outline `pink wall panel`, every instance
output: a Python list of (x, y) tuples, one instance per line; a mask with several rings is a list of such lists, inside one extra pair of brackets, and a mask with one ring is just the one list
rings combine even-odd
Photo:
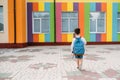
[(56, 6), (56, 40), (57, 42), (61, 42), (61, 16), (62, 18), (61, 13), (61, 9), (62, 11), (61, 7), (61, 3), (57, 3)]

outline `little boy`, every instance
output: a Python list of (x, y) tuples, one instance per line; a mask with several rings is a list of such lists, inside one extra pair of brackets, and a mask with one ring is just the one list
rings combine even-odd
[(71, 50), (73, 54), (74, 54), (77, 61), (76, 60), (77, 64), (77, 67), (78, 69), (82, 67), (82, 63), (83, 57), (85, 51), (84, 46), (87, 42), (86, 42), (85, 38), (81, 37), (80, 34), (80, 29), (78, 28), (77, 27), (74, 31), (75, 38), (74, 36), (71, 46)]

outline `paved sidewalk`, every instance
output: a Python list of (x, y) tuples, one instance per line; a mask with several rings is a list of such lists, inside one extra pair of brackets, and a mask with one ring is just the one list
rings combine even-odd
[(76, 68), (76, 63), (74, 58), (72, 58), (70, 51), (70, 46), (36, 46), (24, 48), (16, 49), (0, 49), (0, 80), (120, 80), (120, 45), (102, 45), (104, 46), (98, 45), (100, 46), (94, 45), (87, 45), (86, 50), (86, 54), (84, 57), (83, 64), (82, 68), (84, 69), (81, 71)]

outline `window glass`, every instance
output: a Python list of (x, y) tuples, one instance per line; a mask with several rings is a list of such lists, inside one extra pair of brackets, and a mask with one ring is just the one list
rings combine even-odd
[(68, 17), (68, 13), (63, 12), (62, 15), (62, 17)]
[(68, 19), (62, 19), (62, 32), (68, 32)]
[(104, 19), (105, 18), (105, 14), (102, 12), (100, 13), (99, 11), (98, 15), (99, 13), (98, 18), (99, 19)]
[(118, 32), (120, 32), (120, 19), (118, 19)]
[(49, 13), (39, 12), (34, 12), (33, 15), (34, 18), (48, 18), (49, 17)]
[(4, 27), (3, 20), (3, 8), (4, 7), (0, 6), (0, 32), (4, 31)]
[(42, 19), (41, 24), (42, 22), (42, 33), (49, 33), (49, 24), (46, 23), (49, 23), (49, 19)]
[(105, 31), (105, 20), (106, 22), (105, 17), (105, 13), (103, 12), (90, 12), (90, 32), (97, 33), (104, 33)]
[(40, 19), (34, 19), (34, 32), (40, 32)]
[(32, 33), (37, 33), (35, 32), (40, 33), (49, 33), (49, 28), (50, 28), (49, 24), (50, 26), (50, 21), (49, 17), (50, 17), (48, 12), (33, 12), (33, 17), (34, 21), (33, 25), (34, 24), (33, 28), (34, 26), (34, 32)]
[(78, 14), (76, 13), (70, 13), (70, 17), (78, 17)]
[(97, 25), (97, 32), (104, 32), (104, 25), (105, 27), (104, 23), (105, 25), (104, 21), (105, 23), (104, 19), (98, 19), (97, 22), (98, 20)]
[(118, 12), (118, 16), (117, 20), (118, 26), (118, 32), (120, 32), (120, 12)]
[(96, 32), (96, 20), (94, 19), (90, 19), (90, 32)]
[(120, 12), (118, 12), (118, 18), (120, 18)]
[(70, 22), (70, 32), (74, 32), (74, 29), (78, 27), (78, 20), (74, 19), (71, 19)]
[(74, 32), (74, 29), (78, 27), (78, 13), (76, 12), (63, 12), (62, 15), (62, 32)]

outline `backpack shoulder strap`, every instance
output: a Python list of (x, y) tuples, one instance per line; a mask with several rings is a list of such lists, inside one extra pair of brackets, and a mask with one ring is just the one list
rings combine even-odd
[(77, 37), (79, 38), (74, 38), (77, 39), (81, 39), (81, 37)]

